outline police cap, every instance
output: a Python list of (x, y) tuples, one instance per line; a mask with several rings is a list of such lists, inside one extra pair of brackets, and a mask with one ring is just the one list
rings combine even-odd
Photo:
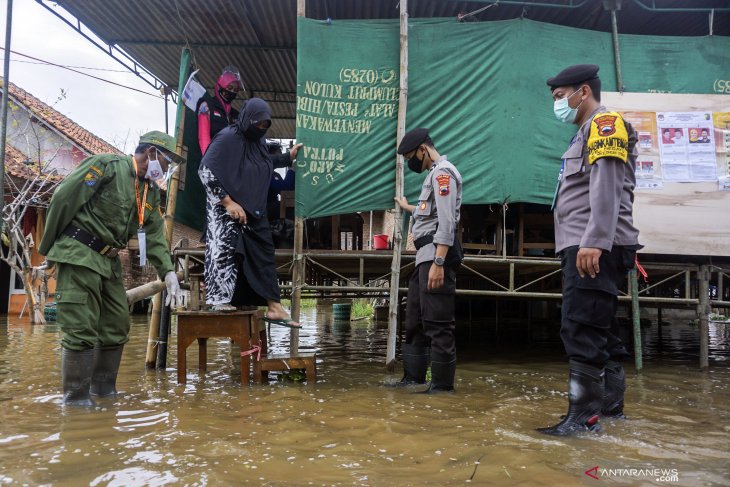
[(561, 86), (574, 86), (584, 82), (599, 78), (598, 77), (599, 66), (594, 64), (578, 64), (566, 68), (555, 76), (547, 80), (547, 84), (551, 90)]
[(403, 155), (415, 150), (430, 136), (427, 128), (417, 128), (409, 131), (403, 137), (397, 150), (397, 153)]
[(140, 145), (145, 144), (149, 144), (165, 151), (174, 161), (174, 162), (179, 164), (185, 162), (185, 159), (180, 156), (176, 153), (176, 141), (172, 136), (160, 131), (153, 131), (143, 134), (139, 141)]

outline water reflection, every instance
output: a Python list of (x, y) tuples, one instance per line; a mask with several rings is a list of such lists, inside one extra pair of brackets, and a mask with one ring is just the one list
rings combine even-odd
[[(593, 437), (563, 440), (538, 435), (533, 428), (553, 423), (565, 407), (566, 367), (553, 329), (509, 330), (504, 322), (497, 333), (488, 325), (459, 326), (459, 362), (455, 395), (425, 396), (380, 386), (384, 380), (400, 377), (383, 373), (387, 330), (367, 322), (334, 322), (328, 306), (306, 311), (300, 337), (301, 349), (318, 353), (318, 383), (312, 386), (272, 380), (268, 386), (242, 387), (235, 376), (236, 364), (227, 340), (209, 340), (208, 373), (198, 374), (196, 346), (188, 349), (188, 384), (176, 385), (174, 338), (166, 372), (144, 371), (147, 331), (145, 318), (136, 318), (123, 358), (118, 385), (123, 393), (116, 399), (99, 400), (97, 410), (60, 410), (59, 336), (56, 326), (32, 326), (14, 321), (0, 326), (0, 484), (97, 485), (367, 485), (460, 485), (470, 480), (475, 485), (573, 485), (592, 480), (583, 473), (590, 468), (677, 468), (681, 485), (726, 485), (730, 484), (728, 441), (730, 434), (730, 405), (727, 325), (711, 325), (711, 370), (698, 371), (698, 328), (678, 323), (658, 330), (656, 324), (643, 330), (646, 372), (640, 376), (630, 373), (626, 408), (631, 420), (605, 423), (605, 432)], [(274, 327), (269, 333), (272, 351), (286, 352), (289, 341), (288, 329)], [(660, 485), (654, 478), (611, 478), (626, 484)]]

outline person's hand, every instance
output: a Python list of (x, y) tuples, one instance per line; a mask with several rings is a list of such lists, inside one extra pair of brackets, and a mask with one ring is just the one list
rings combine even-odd
[(165, 302), (165, 306), (170, 306), (175, 309), (177, 306), (182, 304), (182, 293), (177, 276), (174, 271), (170, 271), (165, 274), (164, 280), (167, 290), (167, 296)]
[(407, 210), (409, 206), (407, 199), (404, 197), (395, 197), (394, 200), (401, 208), (401, 209), (405, 209)]
[(224, 205), (226, 209), (228, 215), (233, 219), (244, 225), (247, 224), (247, 217), (245, 212), (243, 208), (237, 203), (231, 199), (228, 201), (224, 201)]
[(441, 288), (444, 283), (444, 271), (443, 266), (439, 266), (434, 263), (431, 265), (428, 276), (428, 290), (432, 290)]
[(298, 143), (291, 148), (289, 152), (290, 156), (291, 161), (292, 160), (296, 159), (296, 158), (298, 151), (303, 145), (302, 143)]
[(600, 271), (599, 262), (600, 257), (602, 254), (602, 249), (596, 248), (580, 248), (577, 254), (576, 265), (577, 271), (582, 279), (587, 273), (591, 278), (595, 278)]

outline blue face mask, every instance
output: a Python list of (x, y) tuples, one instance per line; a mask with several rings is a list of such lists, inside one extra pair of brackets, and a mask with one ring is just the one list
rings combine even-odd
[(574, 94), (578, 93), (578, 89), (568, 96), (561, 99), (555, 100), (554, 105), (554, 113), (558, 120), (565, 123), (573, 123), (577, 117), (578, 108), (582, 102), (575, 108), (571, 108), (569, 105), (569, 100)]

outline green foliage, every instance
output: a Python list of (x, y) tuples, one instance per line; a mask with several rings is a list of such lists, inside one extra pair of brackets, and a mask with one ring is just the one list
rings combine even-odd
[(300, 383), (306, 381), (306, 369), (291, 369), (283, 372), (278, 376), (278, 380), (282, 382), (293, 382)]
[[(316, 308), (317, 303), (317, 299), (308, 298), (310, 299), (302, 299), (300, 305), (300, 309), (312, 309)], [(282, 306), (289, 309), (291, 308), (291, 299), (283, 299), (281, 302)]]
[(368, 317), (373, 316), (373, 308), (371, 303), (366, 299), (356, 299), (352, 301), (351, 314), (351, 318)]

